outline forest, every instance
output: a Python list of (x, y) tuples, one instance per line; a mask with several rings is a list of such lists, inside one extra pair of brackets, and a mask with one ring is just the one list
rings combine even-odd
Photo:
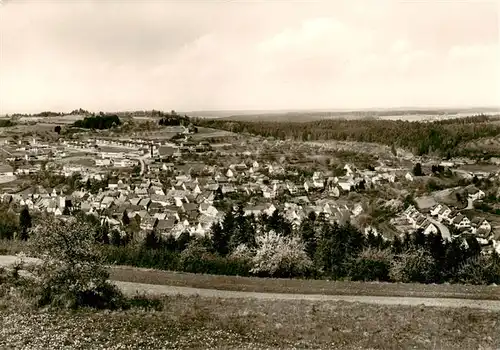
[(90, 129), (108, 129), (112, 127), (121, 125), (120, 118), (116, 115), (101, 115), (99, 116), (92, 116), (86, 117), (82, 120), (75, 121), (73, 125), (74, 127)]
[(259, 120), (255, 121), (239, 121), (227, 119), (193, 119), (193, 124), (205, 127), (215, 128), (240, 133), (246, 133), (281, 139), (290, 139), (298, 141), (324, 141), (331, 140), (346, 141), (369, 142), (398, 146), (411, 151), (418, 155), (435, 154), (448, 157), (461, 155), (467, 150), (462, 150), (460, 146), (469, 141), (486, 137), (495, 137), (500, 134), (500, 124), (493, 123), (493, 117), (481, 114), (475, 116), (431, 122), (413, 122), (397, 120), (385, 120), (363, 119), (352, 120), (338, 119), (319, 120), (308, 122), (280, 122)]

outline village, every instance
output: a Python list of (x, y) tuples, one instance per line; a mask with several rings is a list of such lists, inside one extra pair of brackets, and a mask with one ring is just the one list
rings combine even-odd
[[(2, 201), (18, 211), (25, 207), (31, 212), (47, 212), (63, 218), (78, 212), (93, 215), (110, 228), (125, 234), (125, 223), (134, 220), (137, 224), (137, 233), (140, 238), (153, 230), (158, 234), (177, 237), (185, 232), (197, 237), (209, 235), (213, 224), (221, 221), (229, 207), (243, 206), (244, 215), (272, 215), (277, 209), (296, 229), (311, 212), (332, 222), (343, 224), (350, 222), (367, 231), (391, 240), (393, 236), (422, 230), (426, 233), (440, 233), (445, 239), (473, 234), (486, 251), (500, 250), (496, 224), (484, 218), (463, 214), (461, 209), (473, 209), (473, 204), (485, 198), (485, 193), (472, 184), (465, 187), (467, 208), (457, 208), (431, 196), (415, 197), (415, 201), (406, 205), (394, 199), (372, 200), (367, 192), (398, 188), (404, 193), (419, 181), (409, 165), (403, 166), (379, 159), (375, 165), (363, 168), (347, 161), (336, 165), (335, 169), (324, 167), (303, 169), (279, 158), (280, 148), (287, 149), (281, 141), (245, 140), (246, 146), (240, 148), (241, 139), (234, 139), (224, 143), (209, 142), (210, 138), (193, 141), (191, 129), (176, 127), (176, 138), (156, 139), (136, 137), (103, 137), (89, 132), (77, 137), (61, 137), (55, 142), (39, 140), (36, 136), (27, 138), (2, 138), (0, 142), (6, 161), (1, 165)], [(64, 178), (76, 178), (77, 185), (72, 188), (61, 185), (44, 187), (32, 180), (43, 171)], [(488, 178), (497, 174), (481, 171), (471, 172), (455, 169), (460, 160), (442, 161), (438, 165), (452, 170), (460, 177), (470, 181), (473, 177)], [(389, 208), (390, 214), (382, 225), (377, 225), (371, 217), (378, 207)], [(269, 149), (273, 149), (277, 156), (269, 156)]]

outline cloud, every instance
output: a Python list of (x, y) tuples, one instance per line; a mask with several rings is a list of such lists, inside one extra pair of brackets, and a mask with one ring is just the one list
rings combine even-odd
[(406, 105), (491, 104), (497, 103), (499, 48), (497, 6), (483, 3), (412, 3), (381, 0), (376, 3), (369, 1), (348, 1), (297, 3), (271, 2), (237, 3), (146, 2), (139, 5), (135, 2), (91, 1), (57, 4), (49, 2), (12, 2), (0, 9), (1, 54), (0, 59), (0, 113), (48, 109), (69, 110), (80, 107), (97, 110), (154, 108), (167, 110), (261, 108), (357, 108)]

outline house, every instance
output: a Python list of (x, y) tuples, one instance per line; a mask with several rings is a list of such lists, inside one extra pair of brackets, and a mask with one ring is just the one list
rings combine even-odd
[(184, 203), (182, 204), (183, 210), (187, 213), (192, 212), (196, 212), (198, 209), (198, 205), (195, 203)]
[(451, 214), (451, 210), (448, 206), (444, 205), (443, 205), (439, 211), (437, 215), (439, 221), (445, 221), (449, 220), (449, 215)]
[(263, 197), (268, 199), (271, 198), (275, 198), (277, 194), (277, 186), (275, 183), (272, 187), (266, 186), (262, 186), (262, 189), (261, 187)]
[(281, 175), (285, 173), (285, 169), (282, 166), (278, 165), (270, 165), (269, 164), (268, 169), (269, 174), (278, 175), (282, 174)]
[(236, 187), (231, 184), (224, 184), (221, 189), (223, 194), (230, 193), (232, 193), (237, 192)]
[(444, 206), (440, 204), (436, 204), (435, 206), (431, 208), (430, 213), (431, 216), (437, 216), (440, 211), (443, 207)]
[(421, 225), (421, 227), (425, 235), (431, 234), (438, 234), (439, 232), (438, 228), (431, 222), (427, 220)]
[(346, 171), (346, 175), (348, 176), (352, 176), (354, 172), (350, 165), (349, 164), (345, 164), (344, 168), (342, 168)]
[(479, 200), (484, 198), (485, 197), (485, 193), (481, 190), (473, 186), (469, 186), (471, 187), (467, 187), (466, 190), (468, 194), (468, 198), (469, 198), (473, 201)]
[(293, 195), (297, 193), (298, 192), (298, 188), (296, 184), (290, 181), (287, 181), (286, 183), (286, 187), (290, 194)]
[(314, 188), (314, 184), (313, 183), (309, 181), (305, 181), (303, 186), (305, 191), (308, 192)]
[(3, 177), (10, 177), (14, 176), (14, 171), (12, 167), (10, 165), (6, 164), (0, 164), (0, 178)]
[[(156, 217), (153, 217), (148, 215), (144, 215), (141, 219), (140, 228), (145, 231), (152, 231), (154, 228), (158, 220)], [(141, 215), (141, 213), (138, 214)]]
[(114, 198), (109, 196), (107, 196), (103, 198), (100, 204), (100, 208), (103, 209), (104, 209), (108, 208), (112, 206), (114, 202)]
[(199, 209), (198, 209), (201, 214), (208, 216), (215, 217), (218, 213), (219, 211), (212, 205), (208, 203), (201, 203)]
[(173, 229), (177, 221), (175, 218), (169, 218), (162, 220), (158, 220), (155, 227), (156, 232), (163, 235), (169, 234)]
[(339, 181), (338, 184), (342, 190), (347, 191), (351, 191), (352, 185), (352, 183), (350, 182), (343, 181)]
[(108, 189), (113, 190), (118, 188), (118, 180), (114, 179), (110, 179), (112, 180), (109, 180), (108, 185)]
[(266, 206), (264, 205), (256, 205), (254, 206), (248, 206), (244, 208), (244, 216), (247, 216), (252, 215), (259, 216), (265, 212), (266, 208)]
[(467, 228), (471, 226), (471, 223), (469, 219), (463, 215), (461, 214), (457, 214), (452, 221), (452, 223), (455, 227), (459, 229), (463, 228)]
[(264, 210), (264, 214), (265, 213), (269, 216), (271, 216), (277, 208), (271, 203), (266, 205), (266, 209)]
[(412, 175), (408, 172), (407, 174), (406, 172), (405, 179), (409, 181), (410, 181), (410, 182), (414, 180)]
[(358, 203), (357, 205), (356, 203), (356, 205), (352, 211), (353, 216), (355, 217), (359, 215), (364, 211), (362, 205)]
[(151, 202), (151, 199), (149, 198), (143, 198), (139, 201), (138, 205), (147, 210)]
[(471, 221), (471, 225), (474, 229), (474, 233), (482, 235), (486, 235), (490, 233), (492, 229), (491, 225), (488, 221), (483, 218), (479, 218), (477, 217), (472, 220)]

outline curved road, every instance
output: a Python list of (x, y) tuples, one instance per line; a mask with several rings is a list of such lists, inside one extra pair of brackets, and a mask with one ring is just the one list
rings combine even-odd
[[(332, 295), (310, 294), (270, 293), (252, 292), (232, 291), (186, 287), (147, 284), (119, 281), (111, 281), (116, 285), (126, 294), (131, 296), (139, 294), (154, 295), (178, 295), (195, 296), (214, 298), (248, 298), (272, 300), (298, 300), (321, 301), (337, 301), (356, 302), (372, 304), (387, 305), (427, 306), (436, 307), (461, 308), (464, 307), (494, 311), (500, 311), (500, 300), (481, 300), (450, 298), (399, 297), (379, 296)], [(0, 266), (8, 266), (14, 263), (18, 258), (14, 256), (0, 256)], [(26, 262), (36, 262), (36, 259), (25, 258)]]
[(445, 225), (429, 216), (427, 216), (427, 219), (437, 227), (441, 233), (441, 234), (444, 239), (451, 240), (451, 235), (448, 227), (445, 226)]

